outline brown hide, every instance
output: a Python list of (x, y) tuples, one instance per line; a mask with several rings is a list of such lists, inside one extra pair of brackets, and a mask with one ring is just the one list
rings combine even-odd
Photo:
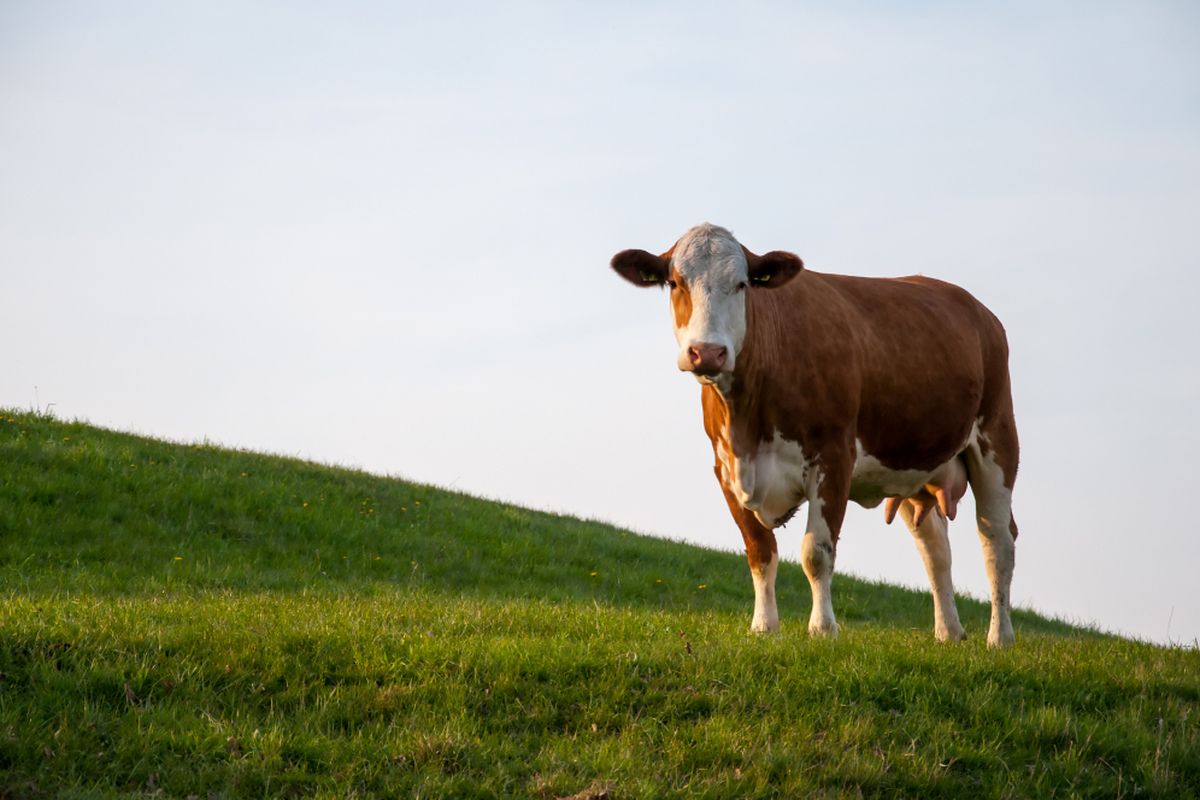
[[(784, 285), (769, 290), (753, 289), (747, 292), (747, 331), (728, 394), (724, 396), (709, 384), (702, 391), (705, 426), (716, 450), (726, 448), (748, 457), (776, 433), (801, 445), (808, 458), (816, 458), (825, 476), (820, 488), (825, 517), (836, 542), (849, 492), (857, 438), (866, 450), (890, 469), (932, 470), (957, 455), (978, 418), (985, 442), (1003, 470), (1006, 487), (1013, 488), (1018, 456), (1008, 377), (1006, 337), (999, 321), (964, 289), (926, 277), (878, 279), (816, 273), (805, 269)], [(761, 536), (735, 512), (748, 545)], [(755, 542), (755, 551), (767, 550), (766, 542)], [(720, 435), (728, 423), (729, 443)]]
[(675, 328), (682, 328), (686, 327), (690, 319), (692, 311), (692, 304), (691, 293), (689, 288), (675, 270), (672, 270), (672, 276), (670, 280), (670, 297)]

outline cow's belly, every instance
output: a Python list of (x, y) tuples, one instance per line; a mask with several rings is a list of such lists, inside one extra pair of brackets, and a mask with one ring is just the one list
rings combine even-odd
[(761, 523), (771, 529), (785, 521), (806, 498), (806, 491), (811, 465), (797, 442), (784, 439), (777, 434), (772, 442), (762, 442), (753, 457), (727, 455), (722, 458), (722, 470), (726, 485), (740, 504), (755, 513)]
[[(723, 482), (742, 506), (753, 512), (765, 527), (774, 528), (786, 521), (807, 498), (808, 487), (819, 481), (819, 467), (807, 458), (797, 442), (785, 439), (776, 433), (772, 442), (762, 442), (754, 456), (735, 456), (726, 438), (719, 449)], [(912, 497), (928, 484), (937, 485), (956, 480), (957, 454), (933, 470), (897, 469), (887, 467), (863, 448), (861, 442), (857, 442), (856, 455), (848, 498), (863, 507), (874, 508), (887, 497)], [(960, 450), (965, 449), (978, 434), (977, 424)]]
[(978, 435), (978, 427), (976, 423), (967, 439), (955, 454), (944, 463), (931, 470), (907, 469), (898, 469), (887, 467), (864, 449), (861, 442), (856, 441), (856, 456), (850, 484), (849, 499), (868, 509), (878, 505), (887, 497), (911, 497), (927, 485), (940, 485), (960, 479), (956, 476), (961, 474), (965, 491), (965, 475), (956, 463), (958, 456)]
[(935, 471), (913, 470), (896, 470), (888, 468), (872, 457), (857, 460), (851, 480), (849, 499), (864, 507), (873, 508), (880, 504), (886, 497), (908, 497), (914, 495), (933, 478)]

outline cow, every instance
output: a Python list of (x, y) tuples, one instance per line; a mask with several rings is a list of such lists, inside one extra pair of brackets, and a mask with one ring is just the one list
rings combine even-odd
[(715, 473), (731, 513), (742, 534), (755, 592), (751, 631), (765, 632), (779, 629), (775, 582), (779, 557), (775, 532), (807, 502), (807, 518), (800, 559), (813, 593), (809, 634), (835, 636), (839, 631), (830, 594), (837, 544), (848, 500), (872, 509), (884, 501), (889, 524), (898, 511), (912, 534), (930, 580), (934, 604), (934, 636), (941, 642), (966, 638), (955, 604), (947, 526), (969, 484), (976, 501), (978, 530), (991, 589), (990, 648), (1012, 644), (1010, 589), (1018, 529), (1010, 506), (1018, 462), (1018, 441), (1011, 396), (1006, 333), (998, 318), (963, 288), (929, 277), (869, 278), (813, 272), (792, 252), (751, 253), (724, 228), (704, 223), (688, 231), (660, 256), (640, 249), (621, 250), (610, 262), (614, 271), (637, 287), (668, 286), (679, 368), (700, 382), (704, 427), (713, 447)]

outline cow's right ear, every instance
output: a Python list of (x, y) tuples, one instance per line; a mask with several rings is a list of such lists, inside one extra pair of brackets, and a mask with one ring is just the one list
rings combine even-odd
[(756, 287), (773, 288), (785, 284), (803, 269), (803, 261), (793, 253), (783, 251), (771, 251), (760, 256), (752, 253), (743, 246), (747, 262), (750, 284)]
[(666, 255), (657, 256), (641, 249), (630, 249), (619, 252), (611, 259), (611, 266), (616, 272), (628, 281), (639, 286), (661, 286), (667, 282), (670, 270), (670, 257)]

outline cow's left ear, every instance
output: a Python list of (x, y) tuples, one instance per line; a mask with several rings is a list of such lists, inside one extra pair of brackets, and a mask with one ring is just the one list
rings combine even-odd
[(661, 286), (668, 280), (670, 267), (670, 255), (656, 256), (644, 250), (630, 249), (619, 252), (611, 259), (611, 266), (616, 272), (628, 281), (639, 286)]
[(771, 251), (760, 256), (745, 250), (750, 284), (755, 287), (772, 288), (780, 286), (788, 282), (803, 269), (803, 262), (799, 257), (792, 253), (784, 251)]

